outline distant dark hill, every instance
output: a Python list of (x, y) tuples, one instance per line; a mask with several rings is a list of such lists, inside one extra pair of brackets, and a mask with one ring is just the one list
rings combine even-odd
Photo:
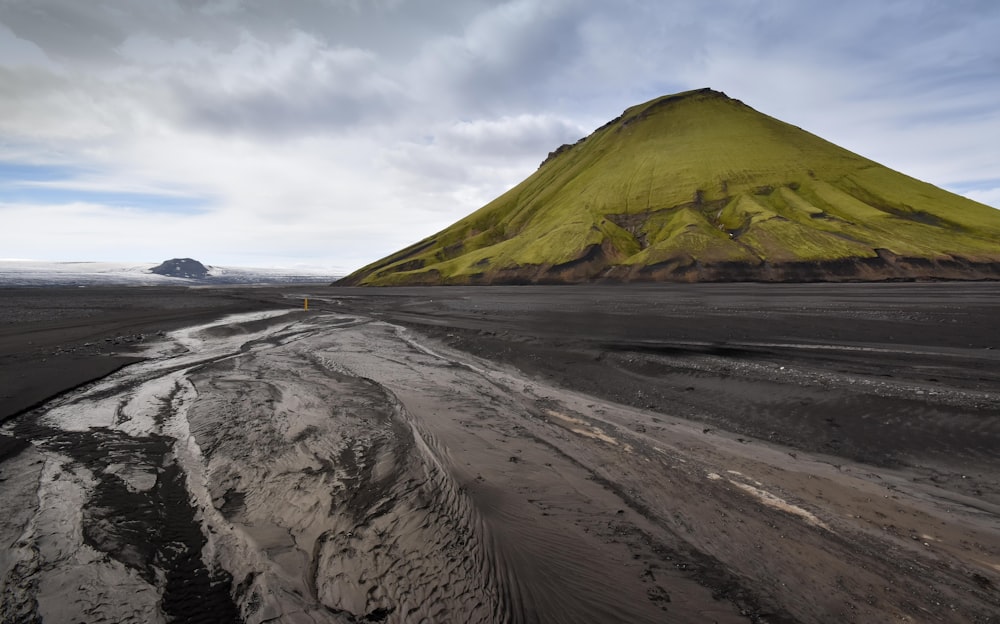
[(823, 281), (915, 279), (1000, 279), (1000, 212), (892, 170), (753, 109), (719, 92), (704, 89), (659, 98), (634, 107), (579, 142), (554, 150), (534, 174), (486, 206), (439, 233), (361, 269), (337, 283), (347, 285), (566, 283), (593, 281)]
[(209, 270), (199, 261), (189, 258), (176, 258), (165, 261), (159, 265), (150, 269), (151, 273), (172, 277), (192, 279), (203, 279), (209, 276)]

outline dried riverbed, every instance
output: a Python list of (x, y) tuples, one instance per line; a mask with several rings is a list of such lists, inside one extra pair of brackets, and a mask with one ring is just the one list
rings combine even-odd
[[(254, 312), (168, 333), (145, 354), (148, 358), (6, 422), (0, 493), (9, 511), (0, 519), (2, 622), (226, 622), (749, 622), (905, 621), (994, 622), (1000, 609), (1000, 507), (995, 484), (996, 388), (990, 381), (929, 385), (917, 411), (906, 408), (920, 390), (909, 380), (881, 378), (859, 369), (875, 360), (836, 348), (833, 366), (797, 341), (742, 337), (742, 345), (710, 346), (681, 337), (670, 344), (603, 335), (595, 322), (590, 342), (560, 343), (557, 330), (534, 331), (456, 311), (466, 301), (456, 297), (448, 310), (415, 296), (403, 306), (345, 297), (336, 290), (315, 295), (313, 312)], [(935, 434), (917, 462), (910, 446), (874, 443), (864, 426), (879, 434), (888, 425), (848, 424), (851, 414), (836, 409), (835, 398), (863, 403), (870, 394), (901, 418), (909, 412), (931, 424), (956, 423), (952, 437)], [(771, 430), (789, 403), (806, 412), (810, 398), (824, 417), (774, 439), (730, 425), (772, 406), (756, 426)], [(806, 443), (833, 416), (844, 423), (840, 447)], [(878, 357), (920, 359), (895, 347)], [(515, 333), (505, 339), (489, 334), (488, 326)], [(954, 357), (935, 373), (955, 374)], [(979, 445), (961, 442), (971, 426)]]

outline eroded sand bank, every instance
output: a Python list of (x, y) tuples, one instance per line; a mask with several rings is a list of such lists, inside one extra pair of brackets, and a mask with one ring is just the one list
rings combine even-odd
[[(994, 621), (1000, 606), (1000, 510), (993, 501), (912, 476), (905, 467), (881, 467), (716, 431), (670, 413), (601, 399), (454, 348), (444, 342), (364, 314), (321, 312), (310, 314), (253, 314), (171, 333), (149, 358), (6, 424), (4, 434), (32, 443), (0, 464), (0, 496), (9, 510), (0, 522), (0, 539), (11, 545), (0, 558), (2, 621), (87, 621), (498, 622)], [(969, 389), (970, 400), (993, 400), (996, 394)]]

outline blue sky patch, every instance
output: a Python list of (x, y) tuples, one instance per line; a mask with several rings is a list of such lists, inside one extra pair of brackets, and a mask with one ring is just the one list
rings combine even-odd
[[(81, 169), (58, 165), (29, 165), (14, 163), (0, 162), (0, 203), (47, 204), (63, 204), (80, 202), (152, 212), (162, 212), (186, 214), (195, 214), (207, 211), (208, 198), (188, 195), (175, 195), (150, 192), (119, 191), (78, 188), (72, 188), (74, 181), (80, 181), (81, 174), (90, 173)], [(63, 183), (59, 186), (46, 186), (54, 183)]]
[(946, 185), (953, 192), (961, 194), (977, 191), (985, 191), (1000, 188), (1000, 178), (991, 178), (993, 179), (970, 180), (971, 181), (953, 182)]

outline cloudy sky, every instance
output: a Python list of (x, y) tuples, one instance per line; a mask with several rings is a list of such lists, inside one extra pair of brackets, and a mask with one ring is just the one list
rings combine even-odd
[(550, 150), (588, 134), (629, 106), (663, 94), (709, 86), (888, 166), (994, 206), (1000, 206), (1000, 6), (995, 0), (697, 0), (284, 0), (0, 0), (0, 259), (155, 261), (185, 255), (216, 265), (321, 267), (345, 273), (432, 233), (481, 206), (535, 170)]

